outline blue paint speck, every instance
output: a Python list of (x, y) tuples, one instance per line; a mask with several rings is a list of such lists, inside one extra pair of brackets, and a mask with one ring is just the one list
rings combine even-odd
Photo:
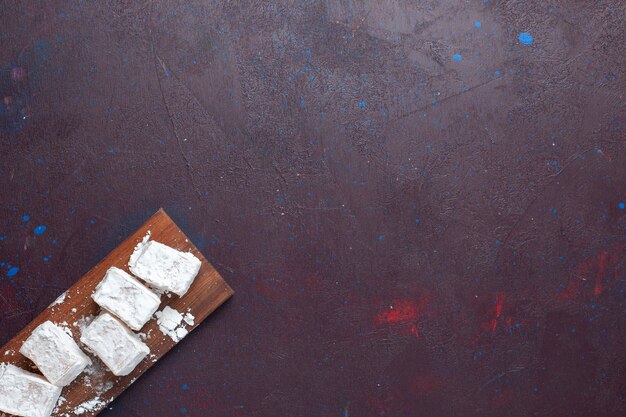
[(30, 216), (28, 215), (24, 215), (22, 218), (22, 219), (24, 222), (28, 222), (30, 220)]
[(462, 60), (462, 55), (460, 54), (455, 54), (453, 57), (456, 62), (461, 62)]
[(379, 235), (378, 238), (379, 241), (383, 241), (384, 237), (383, 235)]
[(496, 239), (495, 244), (497, 246), (499, 246), (501, 242), (499, 241), (501, 240)]
[(90, 224), (95, 224), (95, 221), (92, 217), (89, 221)]
[(419, 224), (420, 223), (420, 219), (418, 218), (415, 219), (415, 224)]
[(495, 75), (501, 75), (501, 71), (497, 70), (495, 71)]
[(43, 234), (46, 230), (46, 226), (42, 225), (38, 225), (34, 230), (34, 232), (36, 235), (40, 235)]
[(187, 413), (187, 409), (185, 407), (181, 407), (180, 409), (181, 413)]
[(479, 21), (475, 21), (474, 24), (475, 27), (477, 28), (481, 28), (481, 22)]
[(438, 100), (433, 100), (432, 99), (431, 104), (434, 105), (438, 104)]
[(311, 50), (306, 50), (306, 54), (309, 55), (311, 55)]
[(519, 42), (525, 45), (529, 45), (533, 44), (534, 40), (532, 36), (529, 33), (523, 32), (519, 34), (518, 38)]
[(360, 101), (359, 103), (359, 107), (365, 107), (366, 103), (364, 101)]
[(623, 210), (623, 208), (624, 210), (626, 206), (624, 202), (619, 202), (618, 204), (618, 208)]
[(187, 391), (189, 388), (187, 384), (183, 384), (181, 388), (183, 391)]
[(49, 260), (49, 258), (48, 257), (44, 257), (43, 260), (44, 262), (48, 262)]
[(11, 277), (16, 275), (19, 271), (19, 268), (17, 267), (12, 267), (6, 272), (7, 277)]

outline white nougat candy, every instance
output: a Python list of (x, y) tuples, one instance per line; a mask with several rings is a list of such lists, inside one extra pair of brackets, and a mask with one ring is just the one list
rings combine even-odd
[(0, 411), (13, 415), (23, 417), (49, 417), (53, 410), (61, 393), (62, 388), (51, 384), (45, 380), (42, 376), (25, 371), (11, 364), (0, 364)]
[(140, 282), (124, 271), (116, 267), (112, 267), (107, 270), (104, 278), (98, 285), (92, 296), (93, 300), (103, 308), (112, 313), (127, 324), (132, 330), (140, 330), (156, 311), (160, 304), (160, 297), (155, 294)]
[(127, 375), (132, 372), (139, 363), (140, 363), (151, 350), (143, 342), (122, 323), (111, 315), (107, 313), (101, 313), (89, 326), (83, 330), (80, 340), (101, 359), (114, 375), (119, 376)]
[(181, 297), (186, 293), (197, 275), (201, 266), (201, 261), (192, 254), (188, 252), (182, 252), (161, 243), (154, 241), (147, 241), (149, 242), (139, 244), (131, 256), (129, 263), (130, 270), (133, 274), (147, 282), (150, 285), (162, 290), (173, 292)]
[(62, 328), (50, 321), (46, 321), (37, 327), (23, 344), (20, 349), (20, 353), (33, 361), (43, 375), (47, 378), (50, 383), (61, 387), (70, 384), (91, 362), (88, 356), (83, 353), (72, 337), (67, 334)]

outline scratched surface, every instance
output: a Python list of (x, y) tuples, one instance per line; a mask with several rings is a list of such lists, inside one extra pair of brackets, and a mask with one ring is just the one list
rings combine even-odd
[(0, 2), (0, 346), (162, 206), (232, 286), (237, 294), (107, 409), (102, 416), (198, 417), (357, 416), (624, 416), (626, 408), (626, 300), (626, 143), (624, 2), (618, 1), (318, 1), (261, 2), (152, 1), (144, 2)]

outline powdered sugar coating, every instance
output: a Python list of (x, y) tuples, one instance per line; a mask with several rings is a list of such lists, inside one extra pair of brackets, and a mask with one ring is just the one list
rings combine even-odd
[(91, 362), (88, 356), (83, 353), (74, 340), (64, 329), (50, 321), (46, 321), (37, 327), (23, 344), (20, 349), (20, 353), (32, 360), (47, 379), (53, 384), (59, 386), (65, 386), (72, 382)]
[(42, 377), (38, 375), (25, 371), (11, 364), (0, 364), (0, 411), (8, 413), (16, 416), (27, 417), (49, 417), (53, 410), (60, 395), (62, 388), (51, 384)]
[(143, 359), (150, 351), (149, 347), (142, 342), (141, 340), (119, 321), (108, 313), (103, 313), (94, 320), (82, 333), (80, 340), (99, 357), (116, 376), (121, 376), (128, 375)]
[(149, 241), (138, 244), (129, 260), (129, 267), (131, 272), (136, 276), (147, 282), (150, 285), (162, 290), (173, 292), (181, 297), (186, 293), (197, 275), (201, 266), (201, 261), (192, 254), (188, 252), (182, 252), (161, 243), (154, 241)]
[(92, 297), (96, 303), (122, 320), (133, 330), (140, 330), (151, 317), (158, 308), (160, 304), (160, 298), (128, 273), (116, 267), (112, 267), (107, 270), (104, 278), (98, 285)]

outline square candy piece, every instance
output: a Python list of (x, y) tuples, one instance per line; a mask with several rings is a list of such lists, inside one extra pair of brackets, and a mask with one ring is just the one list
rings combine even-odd
[(99, 357), (112, 372), (115, 376), (125, 376), (132, 372), (137, 365), (141, 362), (150, 351), (147, 345), (146, 345), (120, 321), (107, 313), (102, 313), (85, 329), (84, 329), (80, 340)]
[(0, 364), (0, 411), (16, 416), (27, 417), (49, 417), (55, 407), (61, 392), (62, 388), (51, 384), (45, 380), (42, 376), (25, 371), (11, 364), (6, 365)]
[(112, 313), (127, 324), (133, 330), (140, 330), (152, 316), (158, 308), (160, 304), (160, 297), (155, 294), (137, 280), (123, 270), (112, 266), (106, 273), (104, 278), (98, 285), (92, 296), (93, 300), (103, 308)]
[(91, 362), (88, 356), (83, 353), (72, 337), (67, 334), (63, 329), (50, 321), (46, 321), (37, 327), (23, 344), (19, 352), (31, 360), (32, 360), (45, 377), (54, 385), (62, 387), (71, 383)]
[(155, 241), (149, 241), (146, 243), (142, 243), (137, 246), (130, 258), (129, 264), (130, 270), (133, 274), (147, 282), (150, 285), (162, 290), (173, 292), (181, 297), (186, 293), (197, 275), (201, 265), (201, 261), (192, 254), (188, 252), (182, 252)]

